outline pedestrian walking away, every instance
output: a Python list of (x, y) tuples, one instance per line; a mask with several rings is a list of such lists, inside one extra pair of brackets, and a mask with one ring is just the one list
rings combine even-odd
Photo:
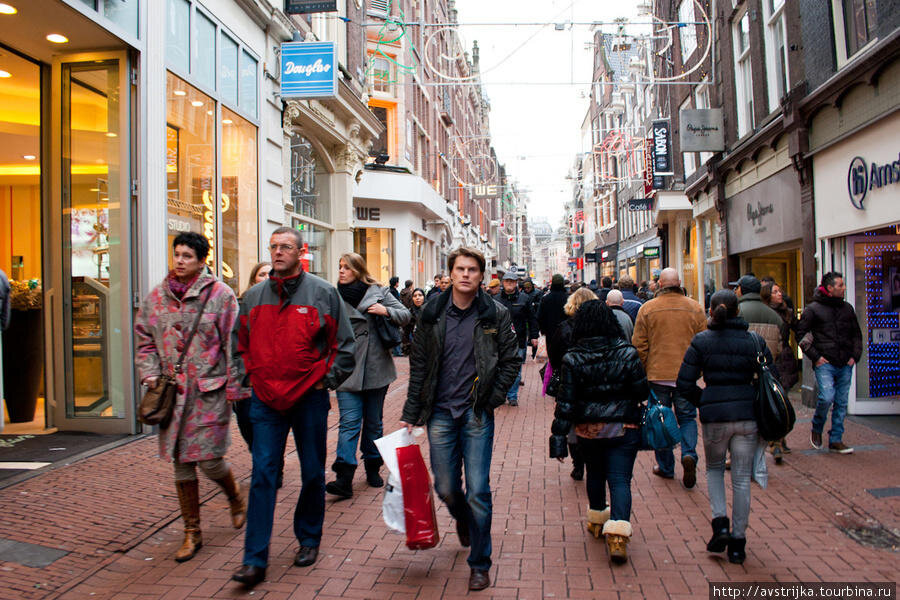
[(550, 289), (542, 299), (537, 316), (540, 333), (545, 336), (548, 346), (552, 339), (556, 329), (567, 317), (564, 311), (564, 307), (568, 299), (568, 294), (565, 289), (565, 280), (561, 274), (554, 274), (551, 279)]
[(193, 558), (202, 546), (199, 506), (199, 489), (196, 471), (197, 466), (224, 490), (229, 502), (233, 526), (238, 529), (244, 524), (246, 509), (240, 490), (224, 457), (229, 446), (229, 431), (231, 408), (227, 400), (227, 390), (233, 390), (238, 383), (230, 376), (231, 331), (238, 313), (238, 302), (230, 287), (216, 279), (205, 267), (210, 247), (206, 238), (194, 232), (183, 232), (173, 240), (173, 267), (164, 280), (152, 290), (144, 300), (135, 320), (136, 364), (142, 384), (153, 389), (163, 375), (175, 378), (177, 385), (177, 397), (170, 422), (159, 431), (159, 457), (174, 463), (174, 478), (184, 525), (184, 541), (174, 557), (179, 563)]
[(631, 317), (624, 308), (625, 299), (620, 290), (611, 290), (607, 295), (606, 304), (613, 312), (622, 330), (626, 340), (630, 343), (634, 329), (634, 324)]
[[(578, 445), (587, 467), (587, 491), (588, 497), (587, 528), (596, 538), (605, 534), (610, 560), (620, 564), (627, 560), (627, 545), (632, 536), (631, 511), (631, 482), (634, 464), (640, 444), (641, 405), (647, 399), (650, 390), (646, 375), (636, 350), (626, 339), (612, 310), (599, 300), (593, 299), (582, 304), (575, 314), (572, 336), (573, 345), (563, 358), (557, 404), (550, 439), (550, 457), (562, 460), (566, 455), (566, 435), (573, 427), (578, 439)], [(606, 500), (607, 484), (609, 488), (609, 504)], [(584, 291), (593, 296), (587, 287), (575, 293)]]
[[(572, 339), (575, 322), (575, 316), (581, 306), (585, 303), (596, 299), (596, 295), (587, 288), (581, 288), (568, 297), (563, 309), (567, 319), (556, 328), (552, 339), (547, 342), (548, 361), (553, 372), (552, 380), (559, 381), (564, 356), (570, 349), (573, 343)], [(581, 481), (584, 476), (584, 460), (578, 444), (578, 439), (573, 426), (567, 433), (568, 450), (572, 458), (573, 468), (570, 474), (574, 480)], [(558, 391), (549, 390), (552, 386), (548, 385), (548, 395), (556, 395)]]
[(354, 371), (354, 336), (343, 301), (333, 285), (301, 269), (302, 238), (297, 230), (281, 226), (272, 233), (269, 246), (273, 269), (267, 284), (254, 286), (244, 294), (237, 323), (233, 329), (232, 378), (241, 384), (232, 397), (250, 400), (249, 415), (253, 430), (252, 473), (242, 565), (231, 578), (248, 586), (255, 585), (265, 579), (274, 514), (279, 464), (287, 436), (292, 430), (301, 467), (301, 486), (293, 518), (293, 529), (300, 547), (293, 562), (297, 566), (309, 566), (315, 562), (321, 540), (324, 518), (327, 415), (330, 408), (328, 390), (337, 388)]
[(520, 360), (520, 365), (515, 379), (508, 390), (506, 396), (507, 402), (512, 406), (518, 406), (518, 399), (519, 387), (525, 383), (522, 374), (522, 366), (527, 356), (527, 346), (537, 347), (539, 329), (535, 313), (533, 312), (530, 298), (523, 292), (518, 289), (517, 276), (513, 270), (509, 270), (504, 275), (501, 282), (502, 290), (496, 299), (509, 310), (518, 345), (518, 353)]
[[(660, 289), (654, 298), (641, 306), (635, 324), (632, 342), (640, 356), (653, 390), (661, 404), (674, 408), (681, 435), (681, 462), (683, 469), (683, 485), (691, 489), (696, 483), (697, 445), (698, 435), (696, 416), (696, 408), (676, 389), (676, 379), (684, 355), (694, 335), (706, 328), (706, 316), (702, 306), (684, 294), (678, 273), (673, 267), (661, 270), (659, 278)], [(653, 468), (653, 474), (666, 479), (675, 478), (675, 458), (672, 450), (655, 451), (657, 464)]]
[[(728, 560), (733, 563), (743, 563), (745, 558), (746, 532), (750, 507), (750, 483), (758, 437), (754, 408), (757, 391), (754, 382), (759, 367), (757, 358), (758, 348), (765, 348), (765, 361), (771, 366), (773, 359), (761, 336), (748, 331), (750, 326), (739, 314), (737, 295), (729, 290), (720, 290), (711, 296), (709, 329), (695, 335), (686, 352), (678, 374), (677, 387), (680, 394), (699, 407), (699, 415), (702, 425), (708, 487), (712, 517), (712, 536), (707, 545), (709, 552), (728, 551)], [(724, 477), (726, 453), (730, 449), (733, 506), (730, 524), (728, 520)], [(706, 385), (702, 391), (696, 384), (701, 375)]]
[(842, 273), (830, 272), (824, 275), (812, 301), (805, 308), (796, 329), (800, 347), (814, 365), (817, 388), (817, 403), (811, 426), (810, 441), (813, 448), (820, 449), (823, 444), (822, 434), (831, 410), (831, 419), (828, 446), (829, 451), (841, 454), (853, 453), (853, 448), (843, 443), (844, 421), (847, 412), (849, 392), (853, 367), (860, 359), (862, 352), (862, 336), (856, 314), (852, 306), (843, 299), (846, 290)]
[[(457, 534), (462, 545), (471, 548), (467, 563), (470, 567), (469, 590), (480, 590), (490, 586), (492, 500), (489, 477), (494, 438), (494, 410), (505, 402), (506, 394), (520, 367), (518, 346), (509, 311), (479, 289), (485, 270), (485, 258), (478, 250), (462, 247), (450, 253), (448, 264), (453, 280), (452, 287), (426, 304), (415, 332), (410, 360), (410, 376), (407, 396), (400, 423), (411, 430), (414, 425), (427, 425), (432, 470), (437, 493), (456, 522)], [(465, 474), (465, 492), (462, 486), (463, 470)]]
[(383, 461), (373, 441), (383, 436), (382, 420), (384, 399), (389, 385), (398, 377), (391, 353), (384, 345), (378, 333), (378, 319), (386, 319), (399, 328), (410, 321), (410, 313), (389, 289), (383, 289), (369, 273), (364, 258), (356, 253), (346, 253), (339, 258), (338, 288), (355, 335), (355, 369), (336, 391), (340, 417), (336, 461), (331, 465), (338, 478), (326, 485), (326, 491), (341, 498), (349, 498), (353, 496), (352, 486), (354, 474), (358, 464), (356, 453), (359, 445), (364, 463), (368, 486), (381, 488), (384, 484), (379, 472)]

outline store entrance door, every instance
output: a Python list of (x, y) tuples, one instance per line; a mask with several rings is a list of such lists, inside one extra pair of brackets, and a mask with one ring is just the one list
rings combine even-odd
[(131, 183), (130, 147), (131, 137), (129, 60), (126, 52), (105, 52), (65, 56), (54, 60), (52, 67), (52, 180), (50, 185), (49, 228), (45, 251), (51, 254), (50, 327), (52, 343), (48, 351), (57, 375), (48, 384), (54, 388), (52, 412), (53, 424), (60, 430), (106, 433), (133, 433), (135, 428), (132, 374), (131, 327)]

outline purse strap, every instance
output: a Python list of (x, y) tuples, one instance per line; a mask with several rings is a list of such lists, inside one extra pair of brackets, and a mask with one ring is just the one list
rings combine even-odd
[(198, 329), (204, 311), (210, 298), (215, 282), (213, 282), (207, 291), (206, 296), (201, 305), (193, 324), (192, 328), (183, 348), (178, 360), (174, 367), (175, 373), (182, 373), (183, 363), (190, 345)]

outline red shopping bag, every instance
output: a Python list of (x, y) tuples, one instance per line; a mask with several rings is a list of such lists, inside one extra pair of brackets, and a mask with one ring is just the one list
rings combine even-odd
[(396, 449), (399, 466), (405, 516), (406, 536), (406, 544), (409, 549), (417, 550), (435, 547), (439, 541), (434, 500), (430, 477), (418, 444), (407, 445)]

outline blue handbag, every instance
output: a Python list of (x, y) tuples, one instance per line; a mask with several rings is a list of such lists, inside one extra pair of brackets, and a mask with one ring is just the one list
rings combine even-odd
[(653, 450), (670, 450), (681, 442), (681, 433), (674, 412), (671, 408), (660, 403), (652, 390), (642, 416), (641, 426), (642, 448)]

